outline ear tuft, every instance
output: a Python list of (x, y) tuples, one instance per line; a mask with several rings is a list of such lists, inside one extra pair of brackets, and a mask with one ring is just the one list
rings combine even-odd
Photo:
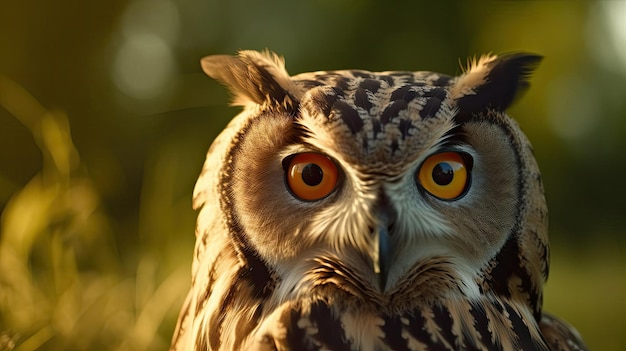
[(479, 60), (474, 59), (468, 61), (469, 66), (466, 72), (458, 78), (451, 90), (452, 96), (457, 102), (459, 109), (459, 118), (468, 118), (473, 114), (483, 112), (489, 109), (504, 111), (530, 86), (528, 80), (542, 59), (539, 55), (523, 53), (517, 53), (498, 57), (491, 55), (482, 56)]
[(291, 80), (285, 68), (284, 60), (277, 55), (268, 51), (262, 52), (243, 50), (237, 56), (223, 55), (216, 55), (204, 57), (201, 61), (202, 68), (206, 74), (227, 86), (234, 95), (233, 104), (243, 106), (254, 104), (293, 109), (301, 97), (301, 93), (297, 87)]

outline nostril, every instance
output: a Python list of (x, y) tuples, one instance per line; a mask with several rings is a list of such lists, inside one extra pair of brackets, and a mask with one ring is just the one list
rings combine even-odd
[(394, 223), (390, 223), (392, 224), (388, 224), (387, 231), (389, 236), (392, 236), (394, 233), (393, 229), (394, 227)]
[(395, 216), (391, 215), (390, 215), (389, 211), (388, 211), (380, 216), (384, 218), (384, 222), (382, 223), (386, 228), (388, 235), (392, 235), (395, 227), (396, 219), (395, 221)]

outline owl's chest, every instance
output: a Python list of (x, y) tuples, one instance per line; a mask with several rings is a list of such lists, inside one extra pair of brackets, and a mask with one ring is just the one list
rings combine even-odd
[(445, 301), (417, 306), (411, 309), (389, 313), (362, 306), (358, 309), (338, 301), (290, 301), (278, 308), (266, 318), (262, 319), (245, 343), (250, 350), (381, 350), (547, 350), (532, 316), (510, 303), (496, 300), (473, 303), (466, 301)]

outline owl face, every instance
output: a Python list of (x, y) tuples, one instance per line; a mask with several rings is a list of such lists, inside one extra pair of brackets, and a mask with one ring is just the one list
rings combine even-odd
[[(542, 283), (547, 274), (546, 213), (539, 175), (528, 141), (504, 111), (527, 84), (525, 80), (540, 58), (532, 55), (512, 55), (501, 58), (485, 57), (472, 63), (465, 73), (457, 78), (428, 72), (396, 72), (338, 71), (307, 73), (289, 77), (281, 61), (270, 54), (245, 51), (239, 57), (213, 56), (203, 59), (205, 72), (228, 85), (244, 110), (214, 144), (201, 179), (196, 190), (196, 207), (220, 199), (211, 209), (219, 208), (226, 219), (224, 225), (238, 250), (259, 258), (281, 282), (280, 301), (308, 293), (319, 277), (315, 273), (321, 262), (330, 258), (341, 263), (334, 271), (339, 275), (352, 276), (373, 295), (388, 296), (400, 290), (407, 279), (432, 273), (450, 280), (438, 294), (476, 296), (489, 290), (519, 298), (537, 308)], [(219, 196), (212, 198), (202, 195), (210, 176), (216, 178)]]

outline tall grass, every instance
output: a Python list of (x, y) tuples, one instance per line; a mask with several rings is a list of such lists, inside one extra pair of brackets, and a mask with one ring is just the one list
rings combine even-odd
[(47, 110), (23, 89), (9, 79), (0, 76), (0, 106), (8, 111), (30, 131), (42, 155), (42, 169), (20, 190), (11, 197), (2, 214), (0, 228), (0, 350), (162, 350), (167, 348), (178, 309), (188, 285), (188, 265), (181, 263), (171, 269), (164, 269), (155, 249), (138, 247), (135, 270), (124, 267), (107, 214), (103, 211), (98, 193), (72, 140), (67, 116), (61, 112)]

